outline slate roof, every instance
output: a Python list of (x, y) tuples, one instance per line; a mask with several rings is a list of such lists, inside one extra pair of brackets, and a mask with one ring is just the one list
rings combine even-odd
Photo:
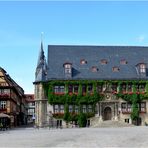
[(43, 43), (41, 41), (41, 46), (39, 55), (36, 69), (35, 77), (35, 81), (38, 82), (42, 81), (46, 81), (47, 66), (46, 59), (44, 55), (43, 47)]
[[(126, 46), (81, 46), (65, 45), (48, 45), (48, 62), (47, 81), (56, 79), (58, 80), (62, 80), (66, 79), (65, 77), (63, 64), (67, 62), (72, 63), (72, 71), (73, 73), (71, 78), (69, 78), (73, 80), (82, 79), (91, 79), (114, 80), (119, 79), (117, 80), (123, 79), (121, 80), (132, 79), (148, 79), (148, 75), (142, 76), (137, 72), (136, 65), (139, 63), (144, 63), (148, 65), (148, 47)], [(95, 65), (98, 69), (98, 71), (96, 72), (92, 72), (91, 67)], [(101, 59), (105, 59), (109, 62), (108, 63), (104, 65), (101, 64)], [(112, 68), (114, 67), (118, 67), (120, 71), (116, 72), (113, 72)], [(124, 65), (120, 64), (120, 61), (124, 59), (128, 62)], [(87, 64), (82, 65), (80, 62), (84, 58), (87, 62)]]

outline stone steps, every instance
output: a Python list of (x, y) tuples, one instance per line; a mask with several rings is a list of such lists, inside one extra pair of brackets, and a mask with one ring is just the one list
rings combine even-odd
[(97, 119), (93, 119), (91, 122), (91, 124), (92, 122), (91, 127), (131, 127), (135, 125), (130, 124), (120, 121), (114, 121), (110, 120), (104, 121), (99, 121), (99, 118), (95, 118)]

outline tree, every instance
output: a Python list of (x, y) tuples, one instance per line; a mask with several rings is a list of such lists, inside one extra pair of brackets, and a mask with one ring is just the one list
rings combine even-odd
[(139, 104), (136, 103), (132, 104), (132, 111), (131, 115), (132, 123), (135, 125), (139, 125), (139, 110), (138, 105)]
[(68, 123), (70, 120), (70, 116), (68, 104), (65, 104), (65, 106), (64, 117), (63, 118), (66, 122), (67, 127), (68, 127)]
[(78, 121), (79, 127), (86, 127), (87, 119), (86, 115), (83, 113), (81, 111), (78, 117)]

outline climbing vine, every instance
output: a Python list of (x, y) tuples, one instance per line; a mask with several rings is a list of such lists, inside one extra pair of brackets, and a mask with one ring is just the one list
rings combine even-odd
[[(71, 104), (77, 105), (79, 106), (80, 112), (81, 114), (81, 105), (84, 104), (92, 104), (94, 107), (95, 109), (95, 104), (99, 101), (103, 100), (104, 99), (104, 95), (97, 92), (97, 85), (111, 84), (115, 83), (118, 85), (118, 89), (116, 94), (117, 98), (121, 98), (126, 101), (131, 103), (132, 105), (131, 119), (135, 121), (138, 117), (139, 119), (139, 110), (138, 103), (145, 99), (148, 99), (148, 81), (144, 80), (127, 80), (129, 81), (123, 80), (125, 81), (119, 80), (110, 80), (106, 81), (102, 80), (80, 80), (76, 81), (68, 80), (67, 81), (61, 80), (54, 80), (44, 84), (45, 90), (46, 95), (48, 96), (48, 100), (50, 104), (62, 104), (73, 105)], [(65, 87), (65, 93), (61, 95), (54, 94), (53, 86), (57, 86), (55, 85), (64, 85)], [(132, 93), (128, 93), (124, 94), (122, 92), (122, 84), (130, 84), (128, 83), (132, 84)], [(71, 85), (78, 85), (78, 93), (76, 94), (69, 94), (68, 91), (68, 86)], [(145, 84), (145, 93), (138, 93), (137, 95), (136, 88), (136, 84)], [(93, 94), (89, 93), (88, 89), (88, 85), (91, 84), (93, 87)], [(87, 89), (86, 90), (86, 94), (84, 95), (83, 96), (82, 87), (84, 85), (86, 85)], [(75, 113), (75, 115), (70, 114), (72, 120), (73, 119), (78, 119), (78, 117)], [(94, 110), (90, 117), (93, 116), (95, 111)]]
[[(71, 104), (78, 104), (76, 105), (85, 104), (93, 104), (103, 99), (103, 96), (97, 93), (96, 89), (96, 84), (97, 85), (95, 81), (93, 81), (93, 86), (94, 86), (93, 89), (93, 94), (91, 94), (88, 92), (88, 88), (87, 86), (86, 93), (84, 96), (82, 93), (82, 86), (83, 84), (87, 85), (90, 84), (89, 81), (81, 81), (83, 82), (77, 81), (76, 82), (70, 81), (71, 82), (63, 81), (54, 82), (56, 81), (52, 82), (47, 85), (46, 84), (46, 89), (48, 93), (48, 100), (50, 104), (66, 104), (64, 103)], [(64, 85), (65, 87), (65, 94), (60, 95), (54, 94), (53, 90), (53, 86), (55, 86), (56, 85)], [(72, 84), (79, 85), (78, 90), (78, 94), (73, 94), (69, 95), (68, 92), (68, 84)]]

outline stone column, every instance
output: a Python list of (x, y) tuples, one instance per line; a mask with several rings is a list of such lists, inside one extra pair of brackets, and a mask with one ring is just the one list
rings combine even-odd
[(118, 121), (118, 106), (116, 101), (114, 105), (115, 105), (115, 121)]
[(98, 117), (100, 116), (99, 111), (99, 103), (97, 103), (96, 106), (97, 112), (95, 116)]
[(99, 106), (99, 121), (103, 121), (102, 116), (102, 103), (100, 101)]

